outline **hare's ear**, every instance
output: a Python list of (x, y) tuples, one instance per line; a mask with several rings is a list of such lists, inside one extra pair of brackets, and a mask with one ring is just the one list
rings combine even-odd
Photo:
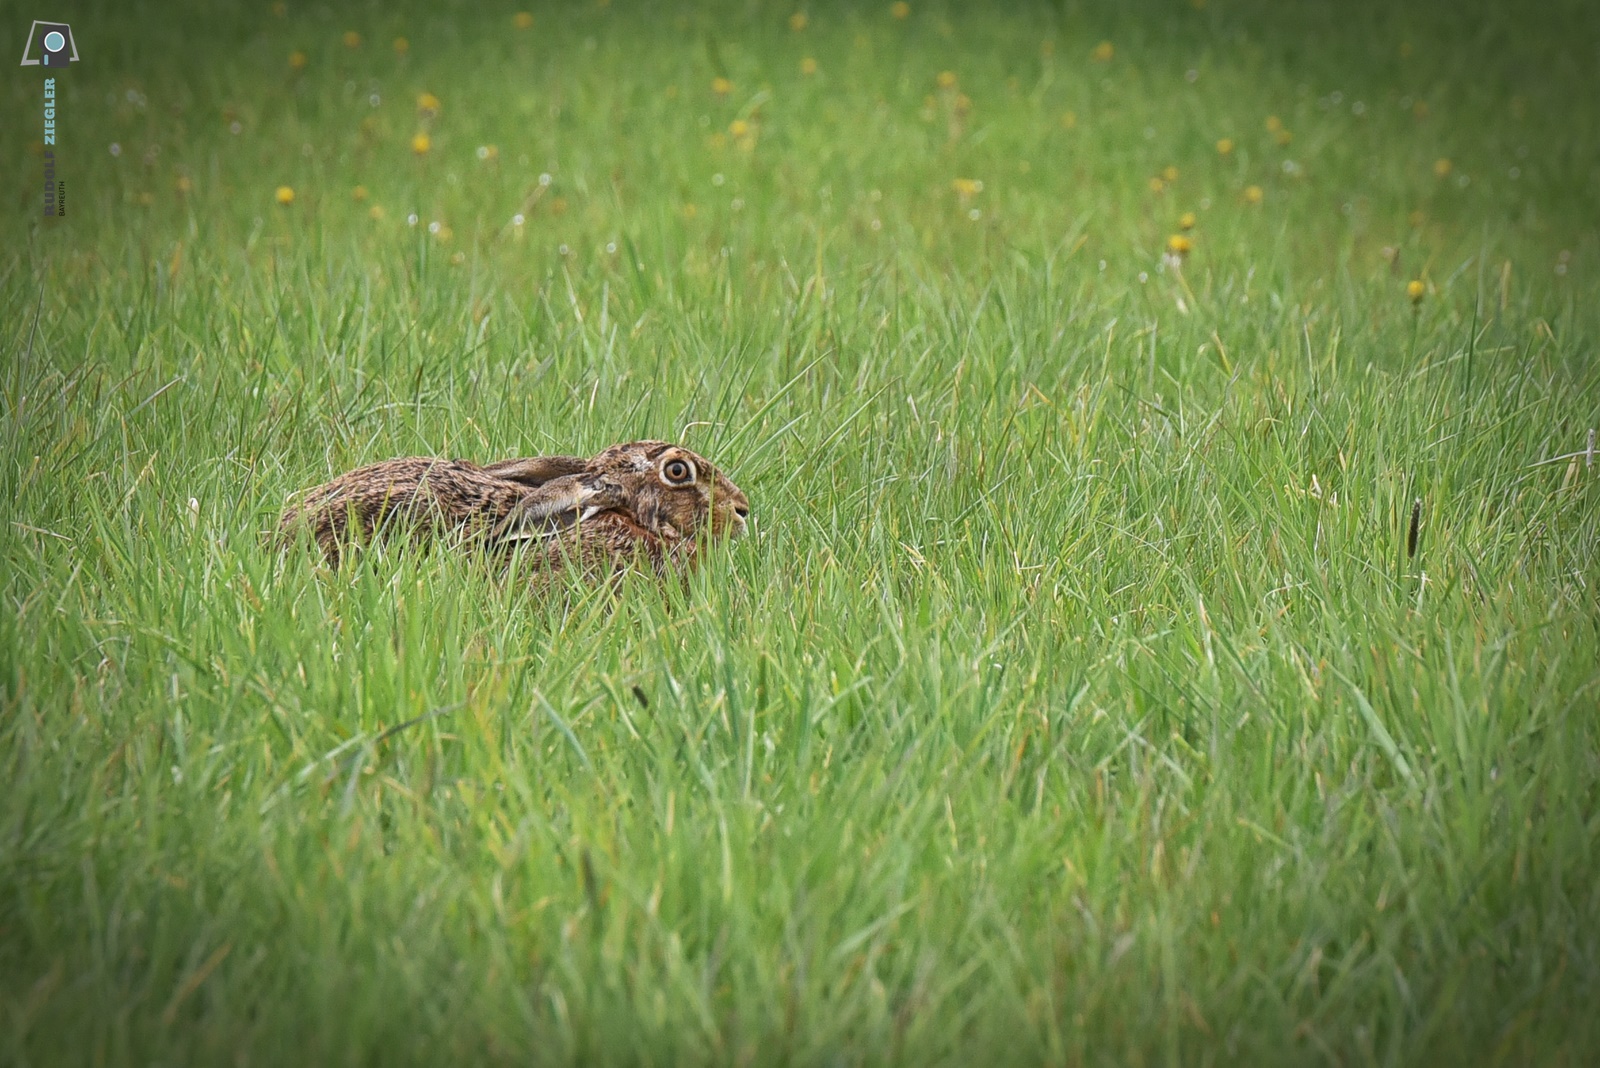
[(570, 456), (544, 456), (505, 460), (486, 465), (482, 469), (492, 476), (537, 488), (552, 480), (583, 472), (588, 464), (586, 459)]
[(569, 475), (551, 480), (539, 486), (520, 501), (491, 533), (491, 540), (503, 543), (545, 539), (556, 535), (601, 511), (619, 506), (622, 502), (620, 491), (614, 484), (603, 480)]

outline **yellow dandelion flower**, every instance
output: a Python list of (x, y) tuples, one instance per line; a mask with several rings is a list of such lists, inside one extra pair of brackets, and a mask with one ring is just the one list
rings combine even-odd
[(374, 204), (368, 211), (369, 218), (375, 221), (379, 221), (383, 219), (385, 214), (384, 209), (379, 205)]
[(304, 52), (298, 50), (291, 53), (288, 60), (291, 69), (297, 71), (303, 70), (306, 66), (308, 61)]
[(795, 12), (789, 17), (788, 22), (791, 29), (796, 32), (804, 31), (808, 24), (808, 16), (803, 12)]
[(1195, 213), (1191, 211), (1186, 211), (1179, 217), (1179, 227), (1183, 230), (1190, 230), (1196, 225), (1197, 219)]
[(1215, 147), (1219, 155), (1224, 156), (1228, 156), (1233, 152), (1235, 145), (1233, 139), (1225, 137), (1218, 140)]
[(476, 151), (476, 156), (480, 161), (487, 162), (495, 162), (498, 158), (498, 145), (490, 144), (479, 146)]
[(1180, 174), (1176, 166), (1168, 165), (1161, 171), (1161, 176), (1166, 182), (1171, 183), (1175, 182)]
[(397, 55), (405, 55), (409, 50), (409, 42), (407, 38), (403, 36), (399, 36), (394, 39), (392, 46)]
[(1095, 61), (1104, 63), (1109, 62), (1113, 59), (1115, 52), (1115, 46), (1109, 41), (1101, 41), (1091, 52), (1091, 58)]
[(556, 216), (563, 215), (566, 211), (568, 207), (568, 202), (566, 198), (561, 196), (557, 196), (552, 199), (550, 207), (551, 214)]
[(362, 43), (362, 37), (357, 31), (349, 30), (342, 35), (342, 41), (346, 48), (351, 49), (356, 49), (360, 47)]
[(750, 125), (745, 119), (735, 119), (730, 123), (728, 131), (730, 135), (736, 138), (742, 138), (748, 135), (750, 131)]
[(732, 92), (733, 86), (731, 80), (723, 76), (718, 76), (712, 79), (711, 87), (714, 94), (721, 96), (725, 96)]
[(952, 105), (954, 112), (959, 115), (965, 115), (971, 111), (972, 107), (972, 101), (965, 93), (958, 93), (955, 98)]
[(708, 146), (714, 150), (719, 150), (727, 146), (727, 137), (722, 131), (718, 131), (711, 134), (707, 140)]
[(1277, 115), (1269, 115), (1265, 121), (1265, 126), (1268, 131), (1275, 133), (1283, 128), (1283, 124)]
[(431, 140), (428, 134), (424, 132), (417, 132), (410, 141), (410, 146), (413, 153), (419, 156), (427, 154), (431, 148)]
[(352, 191), (352, 197), (357, 202), (362, 202), (368, 199), (369, 194), (367, 188), (363, 185), (357, 184)]
[(521, 30), (526, 30), (531, 28), (534, 24), (534, 17), (529, 11), (519, 11), (513, 17), (513, 23), (515, 28)]
[(1192, 248), (1192, 240), (1184, 234), (1172, 234), (1167, 241), (1167, 249), (1169, 253), (1180, 258), (1188, 254)]
[(1280, 146), (1286, 146), (1292, 141), (1293, 137), (1292, 133), (1287, 129), (1279, 129), (1274, 135), (1275, 142)]
[(147, 191), (142, 191), (136, 195), (136, 202), (141, 206), (148, 207), (153, 205), (155, 201), (154, 195)]
[(449, 226), (441, 225), (434, 233), (435, 238), (442, 243), (447, 243), (453, 238), (453, 231)]
[(1259, 185), (1250, 185), (1244, 191), (1243, 196), (1245, 201), (1250, 204), (1260, 204), (1264, 198), (1264, 193), (1262, 189)]
[(287, 185), (281, 185), (275, 189), (275, 199), (278, 204), (283, 205), (287, 205), (292, 204), (295, 198), (295, 192), (293, 188)]
[(1407, 283), (1406, 290), (1406, 295), (1413, 304), (1420, 304), (1426, 293), (1426, 285), (1420, 280), (1414, 279)]
[(1166, 188), (1166, 182), (1159, 176), (1152, 176), (1148, 181), (1148, 187), (1151, 192), (1156, 194), (1160, 194), (1164, 192)]
[(956, 74), (952, 71), (946, 70), (940, 72), (936, 78), (937, 85), (942, 89), (949, 89), (955, 87), (958, 81)]
[(962, 200), (967, 200), (983, 190), (983, 181), (969, 178), (957, 178), (952, 181), (952, 188)]
[(1433, 172), (1436, 178), (1442, 179), (1447, 177), (1451, 173), (1453, 165), (1451, 161), (1447, 158), (1438, 158), (1433, 165)]
[(428, 116), (436, 115), (441, 109), (441, 103), (437, 97), (430, 92), (422, 92), (417, 99), (417, 108), (419, 113)]
[(1408, 223), (1414, 229), (1422, 227), (1425, 221), (1425, 215), (1420, 209), (1411, 211), (1408, 215)]
[(1060, 118), (1060, 123), (1063, 128), (1068, 129), (1072, 129), (1076, 128), (1078, 121), (1078, 117), (1075, 112), (1070, 110), (1063, 113)]
[(818, 68), (817, 62), (813, 57), (807, 56), (800, 61), (800, 70), (802, 74), (807, 76), (816, 75)]
[(895, 19), (903, 20), (909, 17), (911, 10), (910, 5), (904, 0), (898, 0), (890, 6), (890, 13)]
[(466, 261), (466, 253), (458, 251), (452, 254), (449, 261), (452, 265), (457, 266), (463, 265)]
[(186, 175), (182, 175), (176, 178), (174, 185), (175, 191), (182, 196), (192, 191), (193, 185), (192, 180)]
[(693, 220), (696, 216), (698, 212), (697, 206), (693, 203), (685, 203), (681, 209), (683, 217), (687, 220)]

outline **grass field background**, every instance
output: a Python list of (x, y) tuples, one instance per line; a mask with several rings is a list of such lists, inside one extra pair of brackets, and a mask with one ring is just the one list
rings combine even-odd
[[(1600, 468), (1581, 455), (1600, 421), (1600, 114), (1592, 86), (1600, 17), (1578, 2), (1515, 15), (1494, 5), (884, 4), (509, 7), (444, 1), (421, 5), (93, 6), (67, 11), (83, 60), (62, 76), (58, 163), (70, 217), (39, 222), (41, 70), (14, 68), (5, 88), (0, 337), (0, 1059), (10, 1063), (1592, 1063), (1600, 1051)], [(678, 590), (631, 582), (618, 599), (579, 588), (541, 601), (450, 555), (386, 554), (335, 573), (261, 543), (290, 492), (376, 458), (583, 452), (639, 436), (675, 438), (715, 459), (751, 497), (757, 526)], [(7, 18), (5, 55), (20, 54), (24, 20)]]

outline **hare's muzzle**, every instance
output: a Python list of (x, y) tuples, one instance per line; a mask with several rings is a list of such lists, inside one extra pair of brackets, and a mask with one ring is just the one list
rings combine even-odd
[(712, 536), (721, 536), (731, 539), (740, 537), (747, 529), (750, 512), (748, 500), (741, 493), (736, 496), (717, 502), (712, 524)]

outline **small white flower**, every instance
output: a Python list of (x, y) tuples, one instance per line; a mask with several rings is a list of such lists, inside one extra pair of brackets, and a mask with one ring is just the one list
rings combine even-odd
[(441, 223), (435, 219), (428, 224), (428, 231), (433, 234), (437, 234), (441, 228)]
[(551, 184), (553, 180), (551, 175), (548, 172), (539, 174), (538, 182), (540, 186), (547, 187)]
[(111, 155), (114, 157), (120, 157), (122, 150), (120, 143), (112, 142), (109, 149)]
[(232, 134), (236, 135), (242, 132), (242, 123), (236, 120), (230, 124), (229, 129)]
[(413, 212), (408, 214), (407, 219), (407, 224), (414, 227), (418, 224), (419, 218), (417, 214)]
[(513, 215), (512, 220), (512, 225), (519, 227), (524, 225), (525, 219), (524, 215), (520, 212)]
[(375, 108), (379, 107), (381, 103), (381, 96), (375, 92), (369, 96), (368, 100), (370, 107)]
[(720, 173), (714, 173), (711, 177), (712, 184), (719, 187), (723, 185), (725, 180), (724, 176)]

